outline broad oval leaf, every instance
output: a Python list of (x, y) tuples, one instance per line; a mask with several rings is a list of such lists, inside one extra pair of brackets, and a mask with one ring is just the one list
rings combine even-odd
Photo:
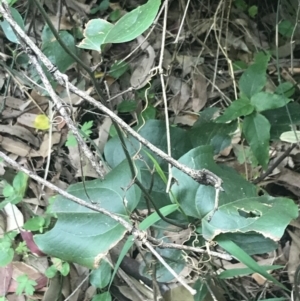
[(204, 238), (213, 241), (214, 237), (222, 233), (242, 233), (255, 232), (273, 240), (278, 240), (282, 234), (289, 221), (298, 215), (297, 207), (292, 200), (284, 198), (271, 198), (267, 196), (258, 197), (256, 191), (256, 187), (247, 181), (230, 168), (218, 165), (214, 162), (211, 147), (203, 146), (192, 150), (179, 159), (180, 162), (194, 169), (201, 169), (205, 168), (213, 172), (223, 180), (222, 188), (225, 190), (219, 194), (218, 210), (212, 216), (215, 200), (215, 188), (199, 184), (177, 169), (173, 167), (173, 175), (177, 182), (172, 187), (172, 191), (176, 197), (185, 213), (190, 216), (201, 219), (202, 223), (202, 233)]
[(161, 2), (160, 0), (150, 0), (145, 4), (140, 6), (130, 12), (126, 14), (121, 18), (119, 20), (109, 32), (105, 38), (104, 43), (121, 43), (130, 41), (136, 38), (140, 35), (146, 30), (150, 27), (156, 16)]
[[(45, 253), (52, 256), (57, 257), (65, 261), (72, 261), (91, 268), (96, 268), (104, 255), (124, 236), (126, 229), (111, 218), (99, 213), (79, 205), (61, 196), (57, 196), (52, 207), (53, 212), (57, 214), (58, 220), (54, 228), (45, 234), (41, 235), (36, 235), (34, 239), (39, 248)], [(131, 186), (131, 173), (127, 162), (125, 161), (107, 175), (103, 182), (99, 179), (85, 182), (85, 189), (82, 183), (69, 186), (68, 192), (88, 202), (92, 201), (97, 202), (99, 206), (119, 215), (128, 220), (128, 217), (137, 204), (140, 198), (140, 191), (135, 185)]]

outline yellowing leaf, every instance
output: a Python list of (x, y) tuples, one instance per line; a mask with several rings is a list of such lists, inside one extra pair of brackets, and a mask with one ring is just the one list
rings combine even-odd
[(37, 116), (34, 121), (34, 127), (37, 129), (41, 130), (45, 130), (49, 129), (50, 125), (49, 118), (45, 115), (37, 115)]

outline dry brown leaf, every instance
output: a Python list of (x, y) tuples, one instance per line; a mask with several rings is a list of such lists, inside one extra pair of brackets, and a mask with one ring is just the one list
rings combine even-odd
[(198, 116), (193, 114), (186, 114), (179, 116), (175, 116), (174, 119), (171, 119), (172, 123), (176, 124), (180, 124), (184, 125), (193, 126), (194, 123), (198, 120)]
[(0, 296), (5, 296), (8, 290), (12, 277), (13, 267), (12, 263), (10, 263), (4, 267), (0, 267)]
[(199, 57), (195, 57), (183, 55), (177, 55), (176, 58), (182, 69), (182, 76), (183, 78), (187, 75), (192, 72), (194, 66), (196, 66), (203, 63), (204, 61), (204, 59)]
[(287, 168), (284, 168), (276, 180), (277, 184), (285, 187), (289, 190), (293, 192), (295, 195), (300, 196), (300, 174)]
[(37, 286), (35, 288), (38, 290), (46, 286), (48, 281), (47, 277), (42, 274), (32, 267), (22, 262), (13, 262), (13, 267), (12, 280), (8, 289), (8, 292), (15, 292), (18, 285), (18, 284), (15, 279), (20, 276), (24, 274), (25, 274), (29, 277), (28, 278), (37, 282)]
[[(151, 78), (151, 76), (150, 72), (153, 67), (155, 58), (155, 52), (152, 46), (146, 41), (141, 45), (141, 47), (144, 51), (148, 52), (147, 55), (142, 55), (139, 59), (137, 63), (135, 65), (136, 67), (131, 76), (130, 81), (131, 86), (135, 88), (136, 89), (140, 89), (144, 87), (148, 83)], [(140, 35), (137, 39), (138, 43), (142, 43), (144, 41), (144, 37)]]
[(35, 128), (34, 121), (35, 123), (36, 118), (38, 115), (39, 114), (25, 113), (23, 114), (17, 118), (17, 122), (20, 124), (24, 125), (31, 128)]
[[(91, 164), (89, 160), (82, 154), (83, 158), (82, 162), (80, 159), (80, 153), (78, 150), (78, 146), (70, 147), (71, 146), (68, 147), (69, 151), (69, 158), (72, 164), (77, 170), (75, 177), (80, 177), (85, 176), (94, 178), (98, 178), (99, 176), (94, 168)], [(82, 176), (82, 172), (83, 170), (83, 174)]]
[(39, 141), (29, 130), (24, 127), (16, 125), (12, 126), (13, 125), (0, 125), (0, 133), (3, 133), (11, 135), (23, 140), (29, 143), (37, 148), (40, 146), (40, 142)]
[(194, 112), (199, 112), (205, 105), (207, 101), (207, 82), (205, 77), (204, 74), (203, 68), (199, 65), (196, 70), (195, 68), (192, 74), (193, 87), (192, 85), (192, 108)]
[[(40, 149), (36, 151), (37, 150), (32, 149), (29, 154), (29, 157), (38, 157), (40, 156), (44, 158), (48, 156), (49, 152), (49, 133), (45, 134), (43, 138), (43, 142), (41, 144)], [(52, 135), (51, 143), (51, 147), (54, 145), (59, 143), (61, 138), (61, 133), (59, 132), (53, 132)], [(51, 151), (52, 153), (52, 150)]]
[(26, 143), (9, 138), (8, 137), (0, 136), (0, 147), (8, 152), (15, 154), (19, 156), (26, 157), (29, 153), (31, 149)]
[(182, 80), (181, 78), (177, 78), (173, 76), (169, 76), (169, 85), (174, 95), (174, 96), (171, 100), (169, 105), (174, 111), (175, 115), (179, 115), (177, 114), (182, 110), (183, 110), (189, 99), (191, 94), (190, 88), (187, 83)]

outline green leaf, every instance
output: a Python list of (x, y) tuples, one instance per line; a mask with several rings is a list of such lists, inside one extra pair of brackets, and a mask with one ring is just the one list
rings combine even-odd
[(51, 265), (53, 266), (48, 267), (45, 272), (45, 275), (46, 277), (51, 279), (52, 278), (57, 274), (57, 267), (56, 269), (55, 265)]
[(6, 182), (2, 192), (4, 197), (7, 198), (11, 197), (16, 193), (14, 187), (7, 183)]
[(259, 92), (251, 97), (251, 103), (256, 109), (259, 112), (268, 110), (275, 109), (285, 106), (290, 100), (282, 95), (267, 93), (269, 92)]
[(35, 216), (37, 217), (32, 217), (31, 219), (27, 220), (23, 227), (25, 230), (34, 231), (40, 231), (43, 227), (45, 224), (45, 218), (40, 216)]
[(130, 41), (136, 38), (142, 34), (146, 30), (150, 27), (156, 16), (161, 2), (160, 0), (150, 0), (145, 4), (140, 6), (128, 13), (123, 16), (114, 26), (109, 32), (105, 38), (104, 43), (121, 43)]
[(37, 282), (28, 278), (27, 274), (24, 274), (16, 278), (16, 280), (18, 283), (17, 290), (16, 288), (16, 293), (17, 295), (21, 295), (23, 292), (27, 295), (33, 295), (34, 291), (35, 291), (34, 286), (37, 285)]
[(18, 172), (14, 178), (13, 182), (13, 186), (16, 192), (17, 191), (20, 195), (24, 196), (25, 192), (27, 188), (27, 183), (29, 176), (24, 173), (20, 171), (21, 172)]
[(125, 113), (135, 111), (137, 107), (137, 105), (136, 101), (132, 100), (125, 100), (121, 102), (117, 107), (118, 112), (121, 113)]
[(265, 237), (277, 242), (282, 236), (286, 227), (290, 221), (298, 216), (294, 202), (292, 200), (285, 198), (272, 198), (265, 196), (259, 196), (261, 197), (256, 197), (240, 199), (220, 206), (211, 219), (204, 218), (202, 222), (202, 229), (204, 237), (214, 237), (221, 233), (235, 233), (233, 232), (245, 233), (253, 231), (261, 234)]
[(272, 126), (281, 125), (288, 125), (288, 127), (291, 123), (294, 125), (300, 124), (300, 113), (299, 115), (300, 109), (300, 104), (295, 102), (291, 102), (293, 103), (288, 103), (286, 107), (265, 111), (261, 114), (263, 115), (267, 118)]
[(289, 132), (285, 132), (281, 134), (280, 139), (282, 141), (290, 143), (298, 143), (300, 140), (300, 131), (287, 131)]
[(242, 233), (255, 232), (273, 240), (278, 240), (282, 235), (287, 224), (298, 214), (296, 206), (292, 200), (281, 198), (272, 199), (265, 196), (257, 197), (256, 187), (244, 179), (231, 168), (223, 166), (218, 166), (213, 159), (212, 148), (208, 146), (201, 146), (192, 150), (179, 159), (179, 162), (197, 170), (205, 168), (219, 176), (223, 181), (222, 187), (225, 191), (220, 193), (218, 203), (218, 210), (212, 215), (215, 202), (215, 188), (199, 184), (181, 171), (175, 168), (171, 169), (176, 182), (172, 187), (172, 191), (186, 215), (194, 217), (202, 221), (202, 234), (205, 239), (212, 240), (221, 233)]
[(257, 15), (258, 11), (258, 7), (256, 5), (252, 5), (252, 6), (248, 8), (248, 12), (249, 16), (253, 18)]
[(248, 142), (253, 153), (257, 159), (260, 164), (266, 169), (269, 159), (269, 151), (270, 129), (270, 124), (268, 120), (262, 115), (257, 113), (254, 113), (250, 115), (245, 117), (243, 124), (243, 132), (247, 141)]
[[(180, 158), (179, 162), (195, 169), (207, 169), (219, 176), (223, 181), (222, 186), (226, 192), (222, 192), (219, 197), (219, 205), (230, 203), (236, 200), (248, 197), (253, 197), (257, 196), (255, 186), (248, 182), (235, 171), (227, 167), (217, 165), (213, 159), (212, 146), (200, 146), (190, 151)], [(182, 172), (175, 168), (172, 168), (172, 173), (178, 184), (174, 184), (171, 189), (176, 198), (179, 202), (182, 209), (186, 215), (201, 219), (210, 214), (214, 208), (215, 198), (215, 189), (212, 187), (201, 185)]]
[(276, 284), (280, 287), (286, 290), (288, 290), (272, 276), (262, 267), (257, 264), (253, 259), (234, 243), (228, 239), (226, 235), (220, 235), (217, 240), (218, 244), (229, 253), (236, 257), (239, 261), (243, 263), (255, 272), (259, 273), (267, 279)]
[[(124, 257), (128, 252), (134, 243), (134, 239), (133, 235), (130, 235), (124, 245), (121, 251), (117, 262), (116, 262), (112, 277), (111, 278), (109, 286), (110, 287), (117, 271)], [(139, 229), (141, 230), (145, 230), (157, 222), (161, 220), (160, 216), (155, 212), (154, 212), (140, 223), (139, 225)], [(166, 216), (178, 210), (178, 206), (174, 204), (170, 205), (160, 208), (160, 211), (163, 216)]]
[[(101, 259), (108, 251), (113, 246), (122, 239), (126, 231), (120, 224), (108, 217), (102, 214), (79, 205), (61, 196), (57, 196), (52, 208), (53, 213), (57, 214), (58, 220), (54, 228), (45, 234), (41, 235), (36, 235), (34, 239), (39, 248), (46, 254), (56, 257), (68, 262), (75, 262), (88, 267), (93, 268), (97, 267)], [(117, 214), (129, 222), (129, 216), (138, 204), (141, 195), (140, 190), (132, 184), (131, 171), (126, 160), (106, 175), (104, 180), (98, 179), (91, 181), (85, 181), (85, 189), (82, 183), (74, 184), (69, 186), (68, 192), (88, 202), (92, 201), (97, 203), (103, 208), (111, 212)]]
[(85, 38), (82, 40), (78, 46), (80, 48), (88, 49), (93, 50), (100, 52), (101, 48), (101, 46), (104, 42), (104, 40), (109, 31), (113, 28), (113, 24), (110, 23), (105, 20), (101, 19), (94, 19), (89, 21), (86, 25), (86, 27), (83, 34), (84, 34)]
[(107, 73), (111, 76), (116, 79), (117, 79), (123, 75), (128, 69), (129, 67), (128, 63), (127, 63), (123, 61), (116, 61), (111, 67), (109, 72)]
[(95, 295), (92, 299), (92, 301), (111, 301), (112, 299), (111, 294), (109, 292), (105, 292), (105, 293)]
[(295, 25), (293, 24), (288, 20), (283, 20), (278, 26), (278, 32), (283, 36), (287, 38), (290, 38), (292, 36)]
[(111, 268), (109, 264), (106, 260), (102, 260), (98, 268), (97, 269), (92, 271), (90, 277), (90, 283), (95, 287), (101, 289), (105, 288), (109, 283), (111, 279)]
[[(42, 51), (54, 65), (58, 67), (59, 71), (64, 72), (76, 61), (68, 54), (65, 51), (60, 45), (53, 35), (51, 31), (48, 26), (45, 26), (42, 35)], [(66, 31), (59, 31), (59, 35), (61, 39), (66, 45), (69, 49), (69, 50), (75, 54), (77, 54), (78, 50), (76, 46), (74, 37)]]
[(239, 81), (239, 87), (242, 94), (250, 99), (251, 97), (262, 90), (266, 83), (266, 71), (268, 62), (270, 58), (270, 54), (266, 54), (262, 52), (260, 52), (255, 55), (254, 63), (244, 72)]
[(89, 121), (88, 121), (84, 123), (81, 127), (81, 130), (88, 136), (92, 133), (91, 129), (93, 125), (93, 120)]
[(203, 121), (195, 123), (193, 127), (188, 131), (188, 135), (194, 147), (202, 145), (213, 145), (215, 154), (217, 154), (225, 148), (230, 145), (231, 141), (231, 135), (236, 131), (237, 127), (237, 122), (232, 122), (228, 124), (223, 124), (214, 122), (214, 121), (202, 119), (202, 114), (200, 118)]
[(66, 140), (65, 146), (70, 147), (74, 147), (78, 145), (76, 138), (71, 131), (70, 133), (69, 131), (67, 138), (67, 142)]
[(278, 247), (278, 242), (276, 242), (258, 233), (249, 231), (251, 232), (243, 233), (228, 233), (226, 234), (229, 239), (235, 243), (241, 248), (249, 255), (262, 254), (271, 252), (277, 249)]
[(288, 98), (292, 96), (295, 92), (295, 86), (290, 82), (284, 82), (277, 86), (275, 93), (279, 95), (282, 95)]
[(11, 247), (11, 243), (6, 241), (3, 239), (1, 239), (0, 242), (0, 267), (4, 267), (8, 264), (13, 260), (14, 252), (14, 251)]
[(225, 123), (229, 121), (235, 120), (237, 118), (242, 116), (246, 116), (252, 113), (254, 109), (254, 107), (247, 98), (241, 98), (232, 102), (232, 103), (224, 112), (222, 116), (218, 117), (215, 121), (215, 122), (220, 123)]
[[(152, 120), (147, 120), (143, 127), (140, 129), (139, 134), (146, 139), (151, 143), (158, 147), (163, 151), (167, 151), (166, 127), (164, 122), (159, 120), (154, 120), (150, 119)], [(175, 160), (185, 153), (192, 148), (191, 142), (188, 136), (184, 130), (176, 127), (170, 127), (170, 136), (172, 143), (172, 156)], [(112, 167), (116, 166), (125, 159), (126, 159), (119, 139), (118, 137), (114, 137), (107, 142), (105, 146), (104, 151), (105, 157), (108, 163)], [(125, 139), (125, 143), (129, 151), (130, 155), (135, 155), (140, 148), (140, 145), (135, 138), (131, 137)], [(167, 163), (162, 159), (150, 151), (146, 150), (155, 158), (160, 165), (162, 170), (167, 170)], [(140, 152), (140, 154), (145, 161), (149, 164), (153, 165), (149, 157)], [(142, 146), (142, 151), (144, 148)]]
[[(15, 34), (14, 30), (11, 27), (9, 23), (5, 20), (0, 23), (0, 24), (5, 35), (8, 40), (14, 43), (20, 44), (20, 42)], [(24, 30), (25, 27), (24, 22), (21, 15), (20, 14), (15, 8), (11, 7), (10, 8), (10, 12), (11, 10), (12, 17), (17, 24)]]

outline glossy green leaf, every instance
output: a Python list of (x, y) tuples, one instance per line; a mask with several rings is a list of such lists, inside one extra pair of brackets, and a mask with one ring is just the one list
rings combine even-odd
[(259, 92), (251, 97), (251, 104), (255, 107), (258, 112), (274, 109), (276, 109), (285, 106), (290, 100), (282, 95), (267, 93), (269, 92)]
[(246, 116), (252, 113), (254, 109), (254, 107), (247, 98), (243, 98), (233, 101), (232, 103), (224, 112), (222, 116), (218, 117), (215, 121), (215, 122), (220, 123), (225, 123), (229, 121), (235, 120), (237, 118), (242, 116)]
[[(93, 268), (97, 267), (101, 258), (122, 238), (126, 231), (120, 224), (108, 217), (100, 213), (96, 212), (72, 202), (61, 196), (57, 196), (52, 208), (53, 212), (57, 215), (58, 219), (54, 228), (45, 234), (35, 236), (35, 241), (41, 250), (45, 253), (63, 260), (74, 262)], [(140, 191), (136, 186), (132, 184), (130, 169), (127, 162), (125, 161), (105, 176), (105, 180), (98, 179), (85, 182), (85, 190), (82, 183), (72, 185), (68, 188), (68, 192), (88, 202), (92, 201), (97, 203), (103, 208), (111, 212), (119, 215), (128, 220), (131, 213), (135, 208), (140, 198)]]
[(260, 52), (255, 55), (254, 63), (244, 72), (239, 81), (239, 87), (242, 94), (250, 99), (251, 97), (262, 90), (266, 83), (266, 75), (267, 65), (270, 58), (270, 54), (265, 54), (264, 52)]
[(243, 124), (243, 133), (247, 141), (250, 146), (253, 153), (257, 159), (260, 164), (266, 169), (269, 159), (269, 151), (270, 129), (270, 124), (268, 120), (262, 115), (257, 113), (253, 113), (245, 118)]
[(104, 43), (121, 43), (130, 41), (136, 38), (142, 34), (146, 30), (150, 27), (154, 20), (157, 14), (161, 1), (159, 0), (150, 0), (145, 4), (140, 6), (128, 13), (123, 16), (119, 20), (108, 33), (105, 38)]

